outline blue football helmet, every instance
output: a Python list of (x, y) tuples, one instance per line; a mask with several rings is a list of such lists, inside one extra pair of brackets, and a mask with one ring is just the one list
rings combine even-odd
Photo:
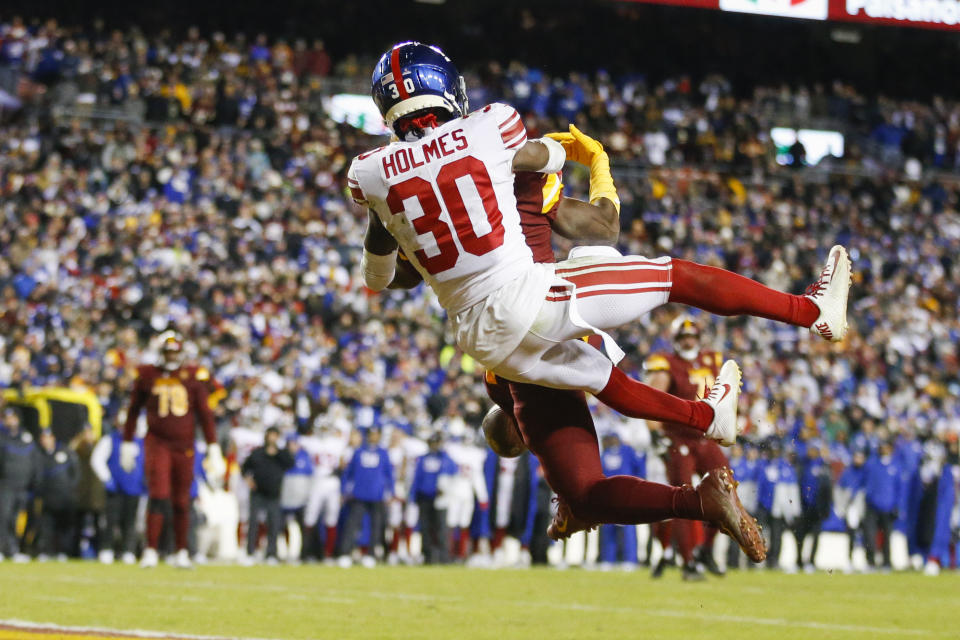
[[(394, 123), (404, 116), (423, 110), (437, 108), (444, 109), (456, 118), (467, 114), (468, 104), (464, 80), (451, 60), (437, 47), (411, 41), (397, 44), (384, 54), (376, 65), (372, 77), (372, 97), (389, 128), (394, 129)], [(396, 75), (403, 79), (398, 83)]]

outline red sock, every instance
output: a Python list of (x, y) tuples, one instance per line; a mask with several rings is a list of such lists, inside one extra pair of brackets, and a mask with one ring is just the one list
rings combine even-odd
[(337, 536), (337, 530), (335, 526), (330, 527), (326, 527), (325, 554), (325, 558), (332, 558), (334, 555)]
[(401, 536), (399, 527), (394, 528), (392, 537), (391, 542), (389, 548), (389, 552), (396, 553), (398, 550)]
[(411, 527), (404, 525), (401, 528), (401, 534), (405, 544), (407, 550), (409, 551), (410, 547), (410, 541), (412, 533)]
[(694, 539), (694, 522), (687, 520), (677, 520), (673, 528), (674, 538), (677, 543), (677, 549), (685, 564), (691, 564), (693, 559)]
[(468, 546), (470, 539), (469, 532), (469, 528), (460, 528), (460, 536), (458, 542), (457, 557), (462, 558), (466, 558)]
[(717, 315), (748, 315), (775, 320), (798, 326), (809, 327), (814, 323), (819, 315), (819, 309), (812, 301), (802, 296), (789, 294), (777, 291), (750, 279), (725, 270), (678, 259), (672, 259), (672, 284), (669, 301), (696, 307)]
[(713, 419), (713, 408), (701, 401), (691, 401), (682, 399), (634, 380), (613, 366), (610, 378), (602, 391), (595, 395), (599, 400), (616, 411), (633, 418), (685, 424), (705, 432)]
[(491, 542), (491, 550), (494, 551), (500, 547), (506, 534), (506, 529), (502, 527), (497, 527), (494, 532)]
[(158, 510), (149, 510), (147, 516), (147, 547), (154, 549), (158, 549), (159, 541), (164, 522), (164, 514)]
[(718, 532), (717, 528), (711, 525), (706, 524), (703, 526), (704, 532), (704, 539), (703, 546), (708, 549), (712, 549), (713, 543), (716, 536)]
[(670, 548), (671, 544), (673, 525), (673, 520), (666, 520), (656, 524), (656, 536), (661, 545), (662, 549), (666, 550)]

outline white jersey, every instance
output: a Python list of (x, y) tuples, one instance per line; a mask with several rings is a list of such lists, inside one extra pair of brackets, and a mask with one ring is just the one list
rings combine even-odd
[(340, 467), (346, 448), (346, 444), (342, 438), (331, 436), (322, 437), (312, 436), (300, 437), (299, 443), (310, 455), (314, 465), (314, 477), (325, 477), (334, 475)]
[(264, 433), (245, 427), (235, 427), (229, 431), (229, 438), (236, 452), (236, 462), (238, 466), (242, 465), (253, 450), (264, 444)]
[(481, 503), (489, 502), (488, 490), (483, 471), (486, 455), (483, 449), (469, 444), (453, 442), (447, 445), (447, 452), (458, 468), (457, 480), (456, 485), (462, 487), (461, 491), (469, 491), (476, 500)]
[(349, 169), (348, 184), (355, 201), (374, 210), (403, 251), (437, 295), (440, 303), (452, 316), (480, 302), (530, 268), (534, 261), (522, 231), (514, 192), (513, 157), (526, 140), (525, 126), (515, 108), (496, 102), (468, 115), (443, 124), (416, 142), (398, 141), (357, 157)]

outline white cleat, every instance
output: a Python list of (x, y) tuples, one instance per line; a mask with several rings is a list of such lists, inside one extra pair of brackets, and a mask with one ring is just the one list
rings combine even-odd
[(825, 265), (817, 281), (808, 287), (804, 297), (809, 299), (820, 309), (820, 315), (810, 328), (811, 332), (829, 341), (836, 342), (840, 341), (845, 337), (848, 328), (847, 317), (847, 308), (851, 271), (851, 261), (845, 248), (836, 244), (830, 251)]
[(125, 565), (132, 565), (136, 564), (136, 556), (131, 552), (124, 552), (121, 558), (121, 562)]
[(145, 569), (158, 567), (159, 557), (156, 549), (150, 548), (145, 548), (140, 563), (140, 567)]
[(924, 575), (934, 577), (940, 575), (940, 566), (938, 562), (934, 560), (928, 560), (923, 570)]
[(105, 564), (112, 564), (114, 561), (114, 551), (107, 549), (105, 550), (101, 550), (98, 554), (98, 559), (100, 563)]
[(194, 567), (188, 549), (180, 549), (176, 554), (174, 558), (174, 566), (179, 569), (193, 569)]
[(742, 385), (740, 367), (732, 360), (727, 360), (722, 366), (716, 379), (707, 396), (703, 399), (714, 411), (714, 418), (705, 433), (705, 437), (718, 441), (721, 445), (728, 446), (734, 444), (740, 431), (737, 415), (738, 407), (738, 401)]

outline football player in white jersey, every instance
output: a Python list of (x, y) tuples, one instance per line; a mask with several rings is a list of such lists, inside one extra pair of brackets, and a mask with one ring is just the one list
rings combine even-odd
[(239, 512), (239, 529), (238, 536), (241, 549), (245, 548), (243, 544), (246, 533), (246, 528), (249, 511), (249, 486), (242, 476), (240, 470), (244, 462), (252, 451), (263, 444), (264, 438), (261, 424), (248, 416), (248, 421), (231, 429), (229, 433), (228, 458), (232, 458), (234, 462), (230, 469), (229, 484), (231, 492), (236, 496)]
[(347, 441), (343, 434), (337, 431), (326, 421), (320, 421), (317, 434), (300, 438), (300, 444), (311, 456), (314, 466), (312, 485), (304, 514), (305, 531), (304, 542), (310, 554), (315, 554), (318, 549), (318, 532), (317, 527), (321, 520), (325, 528), (324, 561), (333, 562), (337, 536), (337, 524), (341, 508), (341, 490), (340, 473), (343, 466), (347, 447)]
[[(557, 172), (568, 159), (610, 166), (605, 153), (584, 147), (573, 128), (569, 137), (528, 141), (520, 115), (508, 105), (492, 104), (468, 115), (464, 82), (452, 63), (438, 48), (405, 41), (384, 54), (373, 73), (373, 98), (398, 140), (354, 159), (347, 180), (355, 201), (370, 208), (362, 265), (365, 282), (374, 291), (388, 287), (395, 276), (398, 245), (432, 289), (450, 316), (458, 345), (496, 374), (513, 381), (592, 392), (601, 401), (631, 417), (684, 423), (727, 445), (736, 440), (740, 371), (733, 361), (726, 362), (705, 400), (689, 402), (653, 389), (622, 374), (607, 358), (578, 339), (590, 331), (601, 336), (614, 363), (623, 355), (604, 330), (631, 323), (668, 301), (696, 306), (721, 315), (752, 314), (806, 327), (828, 340), (841, 340), (845, 334), (850, 262), (843, 246), (831, 249), (822, 273), (804, 296), (784, 294), (732, 273), (686, 261), (585, 251), (559, 264), (535, 264), (522, 235), (513, 189), (514, 171)], [(587, 513), (591, 501), (574, 500), (593, 520), (643, 522), (667, 517), (633, 495), (634, 507), (604, 509)], [(607, 199), (620, 206), (610, 178), (591, 181), (591, 201)], [(687, 497), (688, 507), (665, 509), (674, 515), (704, 517), (701, 500)], [(607, 480), (597, 483), (605, 502), (623, 501), (623, 491)], [(755, 526), (737, 536), (758, 554)], [(732, 477), (716, 479), (718, 493), (732, 494)]]
[(394, 564), (398, 561), (408, 563), (413, 560), (410, 548), (410, 539), (420, 517), (416, 501), (408, 499), (418, 457), (427, 454), (428, 448), (426, 442), (416, 437), (408, 435), (399, 428), (390, 429), (388, 453), (394, 469), (395, 486), (393, 498), (387, 508), (387, 525), (392, 534), (388, 564)]
[(489, 492), (483, 472), (486, 452), (475, 444), (475, 431), (461, 422), (451, 422), (452, 431), (448, 431), (447, 453), (457, 466), (459, 473), (451, 478), (444, 495), (447, 508), (447, 524), (451, 531), (459, 530), (454, 557), (465, 561), (469, 551), (470, 529), (476, 505), (486, 512), (489, 502)]

